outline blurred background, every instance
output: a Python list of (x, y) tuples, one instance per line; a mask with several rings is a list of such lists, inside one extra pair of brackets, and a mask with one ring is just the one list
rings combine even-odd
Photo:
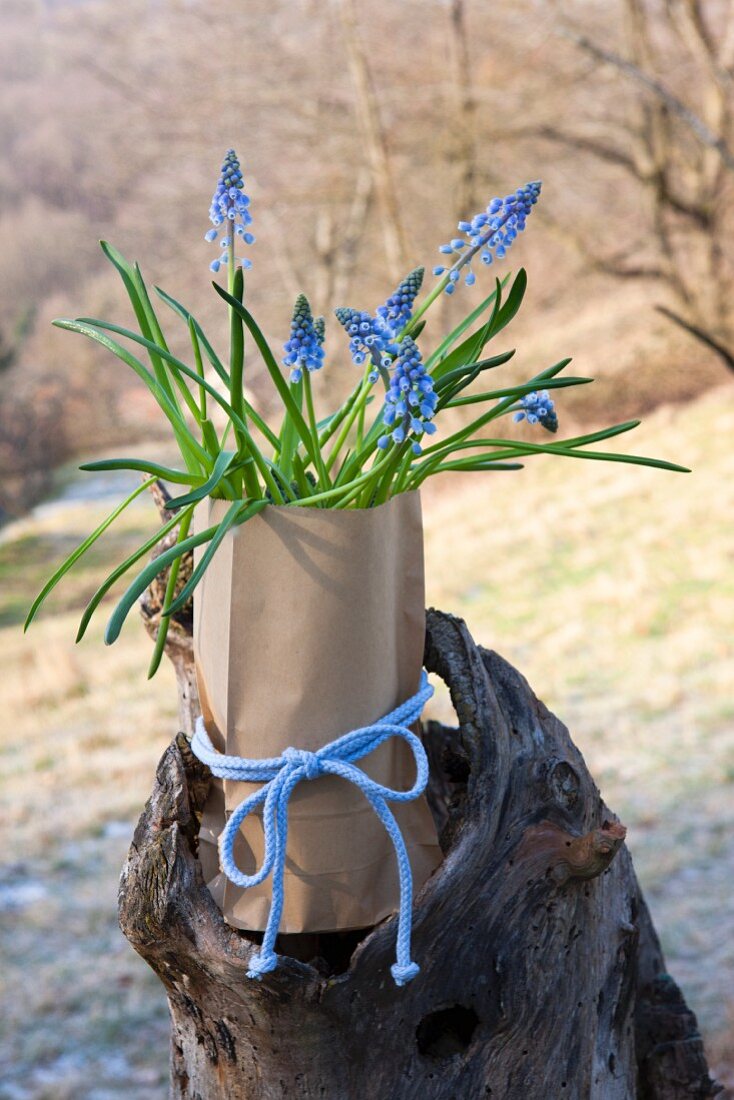
[[(248, 301), (275, 347), (287, 338), (292, 300), (301, 289), (327, 318), (327, 366), (315, 387), (324, 412), (355, 382), (344, 337), (330, 311), (338, 304), (373, 310), (408, 269), (438, 262), (437, 245), (451, 238), (456, 222), (529, 179), (543, 178), (543, 195), (504, 269), (529, 268), (529, 295), (503, 346), (519, 348), (504, 376), (519, 380), (568, 355), (596, 384), (558, 393), (562, 435), (644, 414), (644, 425), (619, 447), (692, 465), (692, 476), (542, 458), (510, 477), (460, 477), (425, 492), (428, 600), (466, 618), (476, 638), (512, 660), (571, 730), (608, 802), (629, 828), (628, 839), (670, 966), (699, 1018), (714, 1073), (734, 1088), (734, 582), (734, 457), (734, 335), (732, 211), (734, 188), (734, 2), (720, 0), (345, 0), (0, 0), (0, 658), (3, 670), (0, 909), (3, 937), (0, 1095), (4, 1100), (162, 1098), (167, 1092), (167, 1020), (164, 991), (116, 930), (115, 897), (119, 870), (158, 758), (176, 728), (176, 689), (170, 668), (145, 681), (151, 641), (134, 617), (113, 649), (102, 648), (103, 615), (80, 648), (72, 645), (80, 609), (115, 562), (156, 527), (155, 506), (142, 497), (65, 580), (28, 636), (20, 631), (28, 605), (51, 570), (134, 484), (123, 475), (79, 475), (78, 461), (108, 454), (169, 455), (165, 426), (141, 385), (99, 349), (49, 325), (56, 316), (103, 316), (126, 326), (131, 319), (123, 288), (97, 246), (102, 237), (142, 264), (145, 277), (187, 304), (221, 345), (227, 318), (209, 284), (208, 207), (224, 151), (233, 144), (243, 163), (256, 234)], [(489, 291), (481, 277), (434, 309), (425, 344)], [(267, 413), (274, 406), (266, 378), (251, 359), (247, 378), (255, 404)], [(186, 335), (171, 314), (171, 347)]]

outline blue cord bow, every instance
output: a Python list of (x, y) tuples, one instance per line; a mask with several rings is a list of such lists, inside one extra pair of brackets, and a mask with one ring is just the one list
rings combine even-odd
[[(198, 719), (191, 750), (220, 779), (263, 783), (262, 788), (245, 799), (230, 816), (219, 838), (219, 854), (222, 871), (237, 886), (247, 888), (261, 883), (272, 873), (272, 902), (260, 952), (251, 959), (248, 977), (257, 979), (277, 966), (277, 956), (274, 951), (284, 900), (284, 873), (287, 842), (289, 798), (300, 781), (328, 774), (350, 781), (363, 792), (382, 823), (394, 846), (398, 865), (400, 893), (395, 964), (390, 969), (397, 986), (402, 986), (417, 975), (420, 967), (409, 958), (412, 914), (412, 876), (408, 853), (399, 827), (386, 801), (405, 802), (418, 798), (426, 788), (429, 770), (427, 757), (420, 740), (409, 728), (420, 716), (433, 691), (423, 670), (419, 690), (412, 698), (372, 725), (349, 732), (314, 752), (293, 748), (286, 748), (280, 757), (268, 759), (248, 759), (219, 753), (213, 746), (206, 732), (202, 718)], [(417, 769), (416, 781), (409, 791), (397, 791), (375, 782), (352, 763), (372, 752), (387, 739), (395, 736), (403, 738), (412, 749)], [(264, 853), (261, 867), (251, 875), (244, 874), (236, 865), (233, 853), (235, 840), (242, 823), (253, 810), (263, 802)]]

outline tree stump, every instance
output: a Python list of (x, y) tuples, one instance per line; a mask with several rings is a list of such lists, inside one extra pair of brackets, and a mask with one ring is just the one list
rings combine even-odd
[(457, 730), (431, 721), (423, 732), (431, 763), (430, 802), (445, 859), (415, 900), (413, 954), (422, 970), (404, 989), (392, 984), (395, 918), (362, 932), (279, 937), (280, 967), (258, 983), (244, 976), (260, 936), (227, 926), (204, 884), (196, 855), (198, 820), (210, 778), (180, 733), (160, 762), (151, 797), (140, 819), (120, 884), (121, 930), (166, 986), (171, 1016), (171, 1097), (189, 1100), (274, 1100), (282, 1097), (337, 1100), (705, 1100), (721, 1090), (709, 1077), (696, 1020), (669, 974), (626, 848), (624, 828), (607, 808), (567, 730), (533, 694), (523, 677), (500, 656), (475, 645), (463, 621), (433, 610), (427, 620), (426, 668), (446, 681), (458, 719)]

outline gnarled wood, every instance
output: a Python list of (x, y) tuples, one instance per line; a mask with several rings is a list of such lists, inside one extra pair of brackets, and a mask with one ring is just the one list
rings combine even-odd
[(141, 818), (120, 883), (120, 918), (123, 931), (165, 984), (171, 1009), (171, 1097), (192, 1100), (274, 1100), (281, 1097), (356, 1100), (679, 1100), (714, 1096), (694, 1018), (666, 969), (624, 842), (624, 830), (605, 805), (565, 727), (536, 699), (522, 676), (500, 657), (475, 645), (463, 622), (439, 612), (429, 612), (425, 667), (443, 677), (450, 690), (459, 729), (428, 723), (425, 734), (432, 772), (430, 799), (446, 858), (415, 901), (413, 955), (422, 967), (417, 980), (399, 990), (389, 978), (396, 930), (393, 918), (364, 933), (280, 937), (281, 966), (258, 983), (244, 976), (258, 937), (227, 927), (204, 884), (196, 855), (197, 814), (205, 801), (209, 778), (180, 734), (161, 760), (151, 798)]

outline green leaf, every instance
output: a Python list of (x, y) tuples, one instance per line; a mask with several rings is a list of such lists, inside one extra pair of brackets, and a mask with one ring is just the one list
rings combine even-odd
[[(191, 469), (191, 463), (208, 465), (208, 455), (190, 432), (176, 402), (172, 400), (166, 387), (162, 386), (146, 367), (122, 345), (108, 337), (100, 329), (86, 322), (61, 318), (54, 320), (53, 324), (57, 327), (84, 335), (100, 344), (109, 350), (119, 359), (134, 370), (152, 393), (171, 425), (187, 466)], [(105, 323), (104, 327), (115, 331), (115, 327)], [(139, 342), (144, 338), (136, 337)]]
[[(158, 348), (161, 357), (174, 362), (180, 372), (193, 380), (211, 396), (216, 403), (222, 407), (235, 427), (239, 429), (239, 439), (252, 456), (259, 469), (263, 472), (264, 462), (261, 455), (244, 422), (238, 415), (227, 400), (208, 382), (194, 370), (164, 349)], [(104, 337), (101, 333), (92, 337), (108, 346), (119, 349), (124, 354), (117, 356), (137, 365), (136, 371), (143, 370), (151, 383), (155, 381), (145, 367), (119, 344)], [(107, 322), (93, 322), (103, 329), (112, 331), (124, 336), (145, 347), (151, 342), (146, 338)], [(207, 468), (211, 470), (211, 460), (208, 452), (194, 440), (195, 445), (202, 456)], [(207, 428), (207, 421), (203, 421), (201, 426), (205, 440), (211, 442), (211, 430)], [(66, 323), (56, 322), (62, 327), (84, 324), (89, 327), (91, 321)], [(90, 328), (88, 335), (96, 333), (96, 329)]]
[(454, 462), (442, 463), (437, 466), (433, 471), (434, 474), (456, 471), (457, 472), (472, 472), (489, 470), (508, 471), (520, 470), (524, 468), (524, 464), (520, 463), (513, 463), (496, 461), (488, 459), (477, 459), (475, 460), (458, 460)]
[(300, 455), (297, 451), (293, 453), (293, 471), (301, 499), (307, 498), (313, 494), (315, 490), (311, 483), (306, 476), (304, 464)]
[[(135, 282), (146, 317), (148, 324), (151, 338), (157, 346), (168, 352), (168, 346), (148, 293), (139, 264), (136, 262), (133, 266)], [(174, 365), (169, 364), (169, 371), (177, 385), (191, 414), (196, 421), (200, 421), (199, 406)], [(153, 358), (151, 353), (151, 362)]]
[[(527, 285), (527, 277), (524, 269), (520, 269), (511, 288), (506, 302), (502, 305), (501, 296), (501, 284), (497, 279), (493, 310), (486, 324), (476, 331), (442, 360), (433, 372), (434, 379), (445, 380), (453, 370), (476, 365), (483, 348), (493, 338), (510, 322), (520, 308)], [(491, 365), (500, 365), (498, 362)]]
[(670, 472), (691, 473), (691, 469), (678, 464), (663, 460), (642, 456), (580, 450), (565, 449), (558, 452), (566, 456), (591, 460), (604, 461), (650, 467), (665, 470)]
[[(167, 364), (170, 371), (186, 398), (187, 405), (198, 425), (201, 426), (202, 416), (198, 405), (181, 377), (182, 372), (188, 377), (193, 377), (199, 385), (200, 375), (198, 371), (193, 371), (169, 351), (167, 347), (156, 343), (150, 339), (133, 331), (102, 319), (90, 317), (78, 317), (76, 321), (93, 327), (100, 330), (112, 332), (124, 337), (147, 349), (151, 357), (155, 356), (162, 364)], [(179, 418), (185, 423), (178, 404)]]
[[(170, 623), (169, 614), (176, 588), (181, 561), (180, 556), (174, 560), (170, 568), (165, 590), (163, 605), (160, 613), (157, 633), (148, 671), (148, 679), (152, 678), (158, 669), (164, 651)], [(193, 509), (184, 513), (181, 520), (177, 538), (177, 542), (183, 542), (187, 537), (191, 520), (193, 513)]]
[(93, 472), (121, 470), (137, 471), (150, 474), (157, 478), (171, 483), (192, 485), (204, 480), (185, 471), (175, 469), (150, 461), (133, 458), (116, 458), (114, 459), (99, 460), (79, 465), (80, 470)]
[[(280, 434), (277, 453), (283, 470), (288, 478), (292, 475), (294, 468), (294, 459), (299, 443), (299, 439), (293, 420), (286, 411), (283, 417), (280, 429)], [(302, 411), (303, 399), (303, 379), (290, 384), (293, 399), (299, 411)]]
[[(492, 461), (501, 460), (503, 455), (555, 454), (565, 457), (630, 464), (658, 468), (673, 472), (691, 473), (690, 469), (667, 461), (635, 455), (629, 455), (611, 452), (599, 452), (567, 447), (567, 440), (562, 443), (536, 444), (520, 442), (515, 446), (504, 451), (490, 452), (485, 457)], [(485, 440), (484, 443), (494, 444), (499, 448), (501, 440)]]
[(182, 319), (188, 324), (192, 323), (196, 331), (198, 339), (202, 346), (212, 366), (223, 382), (228, 386), (230, 381), (228, 372), (217, 355), (196, 318), (182, 305), (175, 299), (157, 286), (154, 289), (161, 299)]
[(314, 466), (318, 465), (310, 432), (305, 420), (292, 395), (289, 384), (283, 376), (268, 343), (256, 322), (245, 306), (216, 283), (212, 283), (216, 292), (241, 316), (254, 339), (273, 382), (280, 396), (288, 415), (292, 420), (297, 433)]
[[(220, 524), (216, 524), (194, 535), (164, 551), (143, 569), (125, 591), (109, 620), (105, 634), (105, 641), (108, 645), (114, 643), (130, 610), (154, 578), (178, 557), (185, 553), (209, 542), (216, 534)], [(267, 501), (262, 500), (252, 503), (259, 510), (266, 505)], [(235, 502), (241, 508), (245, 502)]]
[(103, 598), (120, 577), (124, 575), (138, 560), (155, 547), (166, 534), (181, 522), (182, 514), (176, 514), (159, 529), (148, 540), (111, 572), (93, 595), (86, 606), (80, 622), (76, 637), (76, 643), (80, 642), (84, 635), (95, 610)]
[(439, 380), (434, 387), (436, 391), (441, 397), (443, 403), (450, 398), (446, 395), (457, 393), (477, 377), (483, 371), (496, 368), (503, 365), (512, 359), (515, 354), (515, 348), (506, 352), (468, 365), (455, 368)]
[[(449, 333), (425, 362), (426, 369), (430, 372), (435, 364), (442, 360), (446, 353), (463, 333), (482, 316), (489, 306), (493, 304), (498, 292), (496, 288), (458, 325)], [(500, 291), (505, 287), (510, 277), (509, 272), (500, 282)]]
[(275, 452), (279, 447), (279, 440), (276, 434), (270, 428), (264, 420), (248, 401), (244, 397), (244, 408), (246, 414), (255, 426), (272, 447)]
[(252, 502), (243, 509), (243, 502), (235, 502), (228, 510), (188, 581), (179, 595), (164, 614), (172, 615), (181, 610), (191, 597), (195, 589), (205, 572), (214, 554), (227, 533), (235, 524), (240, 525), (260, 512), (267, 505), (265, 500)]
[(161, 553), (142, 570), (128, 587), (115, 608), (108, 622), (105, 634), (105, 643), (110, 645), (117, 639), (123, 624), (132, 607), (156, 576), (160, 573), (178, 557), (200, 545), (207, 543), (216, 533), (218, 525), (214, 525), (187, 538), (184, 542), (178, 543)]
[(525, 269), (520, 268), (504, 304), (498, 311), (493, 321), (491, 329), (491, 337), (495, 336), (507, 326), (517, 313), (523, 301), (527, 287), (527, 275)]
[[(525, 395), (537, 391), (537, 383), (530, 382), (513, 387), (484, 392), (450, 400), (444, 407), (459, 407), (508, 397), (514, 400)], [(592, 383), (592, 378), (570, 376), (562, 379), (551, 379), (545, 383), (545, 389), (556, 389)]]
[[(204, 369), (200, 345), (195, 326), (192, 319), (190, 318), (188, 324), (190, 340), (194, 354), (196, 372), (203, 380), (204, 376)], [(203, 427), (203, 423), (207, 418), (207, 413), (206, 390), (201, 386), (199, 386), (199, 412), (198, 421), (201, 427)]]
[(62, 578), (82, 556), (92, 546), (129, 504), (154, 483), (155, 478), (150, 478), (142, 483), (126, 497), (124, 501), (114, 509), (98, 527), (69, 555), (46, 583), (32, 604), (24, 624), (24, 632), (27, 630), (48, 595)]
[[(120, 252), (106, 241), (101, 241), (100, 244), (103, 252), (119, 273), (127, 292), (142, 333), (152, 341), (153, 333), (149, 320), (149, 313), (144, 300), (140, 293), (140, 285), (141, 279), (139, 274)], [(166, 392), (180, 414), (180, 410), (172, 387), (166, 371), (158, 356), (154, 353), (150, 356), (155, 376), (159, 384)]]
[(499, 280), (496, 280), (496, 289), (492, 312), (486, 323), (476, 330), (460, 344), (445, 356), (431, 372), (434, 380), (441, 379), (445, 377), (456, 368), (474, 365), (478, 361), (483, 349), (489, 338), (501, 306), (501, 288)]
[(194, 504), (211, 494), (220, 484), (236, 456), (235, 452), (221, 451), (216, 459), (210, 476), (206, 481), (191, 492), (179, 497), (171, 498), (167, 503), (167, 508), (172, 511)]
[[(205, 418), (202, 422), (201, 426), (203, 442), (207, 450), (212, 457), (216, 456), (221, 449), (218, 435), (213, 423), (209, 418)], [(207, 387), (203, 386), (204, 392)]]

